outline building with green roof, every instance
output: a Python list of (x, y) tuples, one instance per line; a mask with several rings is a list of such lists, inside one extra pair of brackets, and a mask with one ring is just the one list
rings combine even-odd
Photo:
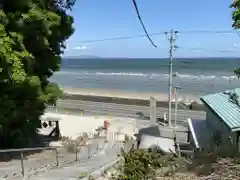
[(192, 136), (195, 137), (195, 148), (197, 143), (198, 148), (205, 148), (212, 147), (213, 144), (217, 142), (227, 145), (227, 146), (231, 144), (239, 150), (240, 150), (240, 88), (232, 90), (213, 94), (207, 95), (200, 98), (203, 103), (204, 103), (206, 112), (206, 120), (198, 121), (200, 120), (189, 120), (189, 124)]

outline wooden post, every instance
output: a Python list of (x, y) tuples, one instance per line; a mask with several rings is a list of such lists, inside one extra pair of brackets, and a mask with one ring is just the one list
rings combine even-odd
[(76, 144), (76, 163), (78, 160), (78, 148)]
[(150, 99), (150, 121), (151, 125), (156, 125), (156, 99), (155, 98), (151, 96)]
[(100, 142), (98, 142), (97, 145), (97, 155), (99, 151)]
[(60, 137), (60, 132), (59, 125), (59, 121), (56, 121), (56, 129), (55, 133), (56, 137)]
[(90, 149), (89, 145), (87, 146), (88, 150), (88, 159), (90, 159)]
[(190, 129), (188, 125), (187, 136), (187, 142), (190, 142)]
[(21, 171), (23, 178), (25, 176), (24, 165), (24, 161), (23, 163), (24, 156), (22, 150), (21, 153), (21, 170), (23, 171)]
[(237, 151), (240, 152), (240, 132), (237, 132), (236, 135), (236, 141)]
[(59, 153), (57, 147), (56, 150), (56, 166), (59, 166)]

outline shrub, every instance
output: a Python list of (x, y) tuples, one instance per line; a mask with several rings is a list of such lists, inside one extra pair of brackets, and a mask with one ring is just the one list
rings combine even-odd
[[(212, 150), (210, 151), (204, 150), (195, 154), (195, 155), (191, 160), (191, 164), (188, 165), (188, 170), (192, 171), (199, 176), (205, 176), (214, 173), (218, 172), (223, 171), (222, 166), (222, 164), (225, 164), (224, 170), (230, 167), (229, 164), (237, 164), (239, 161), (239, 152), (237, 152), (235, 148), (229, 144), (219, 143), (221, 144), (215, 145), (214, 145)], [(221, 163), (224, 162), (226, 163)]]
[(82, 179), (88, 176), (88, 172), (83, 172), (79, 175), (78, 179)]
[(142, 180), (152, 178), (155, 176), (155, 172), (156, 168), (161, 167), (165, 165), (163, 161), (160, 161), (161, 154), (159, 154), (155, 151), (144, 150), (138, 149), (133, 149), (129, 151), (131, 152), (121, 154), (123, 155), (124, 161), (123, 165), (120, 168), (120, 175), (115, 179), (122, 180)]

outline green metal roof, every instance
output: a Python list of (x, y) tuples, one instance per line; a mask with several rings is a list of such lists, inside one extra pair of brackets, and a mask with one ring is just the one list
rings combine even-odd
[(232, 131), (240, 131), (240, 106), (230, 99), (228, 92), (235, 92), (240, 98), (240, 88), (229, 91), (227, 91), (219, 93), (207, 95), (200, 98), (201, 100), (211, 108), (213, 112), (217, 114), (225, 123)]

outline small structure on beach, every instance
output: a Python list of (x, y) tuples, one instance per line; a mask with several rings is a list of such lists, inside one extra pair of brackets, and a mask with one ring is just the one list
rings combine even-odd
[(161, 151), (166, 154), (170, 153), (174, 153), (178, 152), (179, 153), (183, 153), (188, 154), (193, 152), (191, 150), (184, 151), (184, 149), (179, 147), (181, 146), (179, 145), (188, 145), (187, 140), (187, 131), (188, 131), (186, 127), (173, 128), (159, 125), (153, 125), (149, 124), (149, 126), (144, 127), (140, 128), (137, 134), (135, 134), (137, 141), (137, 148), (144, 149), (153, 148), (151, 147), (156, 147)]
[(57, 138), (61, 137), (59, 125), (59, 122), (60, 118), (55, 116), (46, 116), (48, 117), (41, 116), (40, 119), (41, 123), (41, 127), (39, 131), (40, 133), (41, 134), (46, 135), (46, 132), (49, 137), (55, 136), (53, 137), (59, 137)]
[(206, 112), (206, 120), (188, 120), (189, 128), (191, 132), (191, 141), (195, 146), (195, 148), (200, 149), (207, 149), (219, 146), (233, 147), (240, 151), (240, 105), (239, 101), (240, 93), (240, 88), (232, 90), (213, 94), (206, 95), (200, 98), (204, 104)]
[[(174, 139), (173, 137), (162, 137), (161, 134), (160, 129), (158, 125), (150, 125), (150, 126), (139, 129), (139, 133), (134, 135), (137, 137), (137, 148), (143, 149), (147, 149), (155, 146), (159, 148), (162, 152), (167, 153), (175, 152)], [(170, 131), (169, 135), (170, 134), (173, 136)]]

